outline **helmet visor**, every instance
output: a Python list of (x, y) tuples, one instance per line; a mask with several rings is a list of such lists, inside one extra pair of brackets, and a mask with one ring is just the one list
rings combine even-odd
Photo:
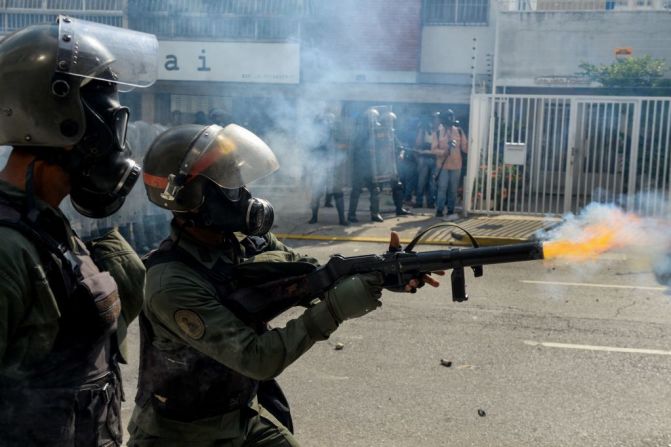
[(127, 91), (135, 87), (148, 87), (156, 81), (158, 70), (158, 41), (154, 35), (63, 16), (58, 17), (59, 30), (56, 71), (76, 76), (110, 81), (107, 68), (112, 74), (112, 82), (117, 82), (120, 91)]
[(274, 154), (267, 144), (254, 134), (246, 129), (235, 124), (231, 124), (223, 128), (217, 125), (208, 126), (199, 136), (194, 143), (190, 153), (196, 157), (189, 157), (188, 166), (186, 171), (190, 177), (203, 176), (209, 179), (221, 187), (231, 190), (236, 189), (253, 182), (274, 172), (279, 168), (279, 164)]

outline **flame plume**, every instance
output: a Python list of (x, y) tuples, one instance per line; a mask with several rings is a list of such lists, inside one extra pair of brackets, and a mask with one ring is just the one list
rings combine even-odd
[(642, 231), (641, 219), (634, 214), (625, 212), (616, 208), (609, 208), (605, 209), (597, 209), (595, 213), (588, 213), (576, 219), (570, 219), (550, 234), (550, 240), (543, 243), (544, 259), (561, 259), (575, 262), (592, 260), (609, 251), (622, 248), (633, 247), (647, 239)]

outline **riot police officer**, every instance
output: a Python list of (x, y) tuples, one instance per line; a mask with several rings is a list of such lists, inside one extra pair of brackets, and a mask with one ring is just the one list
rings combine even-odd
[(395, 123), (397, 118), (396, 114), (390, 111), (386, 111), (380, 115), (380, 125), (376, 137), (376, 143), (377, 147), (392, 146), (388, 152), (393, 154), (394, 158), (390, 160), (383, 159), (377, 160), (378, 164), (389, 164), (391, 167), (387, 176), (391, 187), (392, 197), (395, 208), (396, 215), (401, 216), (413, 214), (412, 212), (403, 208), (403, 203), (405, 188), (406, 187), (401, 181), (397, 162), (400, 158), (400, 153), (403, 149), (403, 145), (398, 139), (396, 135)]
[(349, 222), (358, 222), (356, 215), (359, 200), (363, 187), (368, 189), (370, 196), (370, 208), (371, 220), (375, 222), (383, 222), (383, 218), (380, 214), (379, 201), (380, 188), (379, 184), (375, 183), (373, 177), (373, 164), (372, 151), (374, 143), (375, 133), (380, 126), (379, 120), (380, 114), (378, 110), (374, 108), (368, 108), (357, 120), (352, 141), (352, 186), (349, 203), (348, 218)]
[(0, 444), (15, 446), (121, 446), (122, 438), (120, 419), (121, 384), (118, 363), (123, 360), (125, 330), (141, 307), (144, 266), (116, 230), (85, 245), (73, 231), (68, 220), (57, 207), (68, 194), (75, 209), (86, 217), (103, 218), (118, 210), (141, 173), (124, 144), (129, 111), (118, 102), (119, 86), (149, 86), (156, 78), (158, 45), (155, 36), (60, 16), (55, 24), (28, 27), (4, 38), (0, 44), (0, 144), (13, 146), (6, 166), (0, 175), (0, 303)]
[[(147, 260), (147, 281), (144, 305), (140, 320), (142, 342), (138, 391), (135, 408), (129, 428), (131, 435), (129, 446), (217, 446), (298, 445), (290, 432), (292, 426), (287, 403), (273, 379), (318, 341), (327, 339), (344, 320), (362, 316), (380, 306), (382, 278), (377, 274), (356, 275), (341, 280), (319, 301), (284, 327), (268, 330), (266, 323), (248, 311), (231, 295), (248, 285), (257, 285), (270, 277), (290, 276), (314, 268), (315, 260), (300, 255), (284, 245), (270, 232), (274, 217), (273, 208), (268, 201), (253, 196), (246, 185), (279, 169), (271, 149), (259, 138), (242, 127), (232, 124), (226, 127), (186, 125), (169, 129), (153, 143), (144, 161), (144, 180), (150, 202), (173, 213), (172, 233)], [(406, 288), (409, 292), (420, 283), (413, 279)]]
[(348, 222), (345, 215), (343, 187), (345, 175), (344, 169), (346, 165), (346, 152), (336, 139), (337, 123), (335, 114), (329, 112), (317, 117), (315, 121), (315, 130), (317, 137), (317, 141), (311, 152), (308, 164), (310, 171), (311, 198), (310, 205), (312, 216), (308, 223), (313, 224), (318, 222), (318, 214), (321, 197), (325, 195), (333, 197), (338, 215), (339, 224), (346, 226)]

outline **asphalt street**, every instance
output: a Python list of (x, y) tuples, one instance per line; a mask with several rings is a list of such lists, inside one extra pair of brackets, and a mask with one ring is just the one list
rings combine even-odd
[[(589, 265), (550, 265), (539, 261), (485, 267), (485, 277), (476, 279), (467, 271), (468, 303), (452, 303), (448, 280), (439, 289), (424, 288), (415, 295), (384, 292), (382, 308), (362, 318), (344, 323), (328, 340), (317, 344), (278, 378), (292, 404), (297, 439), (306, 446), (671, 446), (671, 296), (657, 284), (644, 263), (617, 252)], [(380, 253), (387, 248), (382, 244), (343, 242), (289, 241), (292, 246), (323, 261), (336, 252), (345, 255)], [(135, 324), (130, 333), (133, 362), (123, 369), (128, 401), (124, 405), (124, 421), (129, 419), (137, 376), (138, 333)], [(274, 325), (300, 314), (296, 311), (283, 315)], [(336, 343), (345, 345), (336, 351)]]

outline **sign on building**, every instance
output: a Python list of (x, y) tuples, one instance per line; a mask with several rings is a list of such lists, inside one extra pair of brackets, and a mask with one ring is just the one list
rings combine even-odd
[(160, 60), (159, 69), (159, 79), (164, 80), (275, 83), (289, 84), (298, 83), (300, 70), (299, 45), (295, 43), (214, 42), (174, 41), (159, 41)]

